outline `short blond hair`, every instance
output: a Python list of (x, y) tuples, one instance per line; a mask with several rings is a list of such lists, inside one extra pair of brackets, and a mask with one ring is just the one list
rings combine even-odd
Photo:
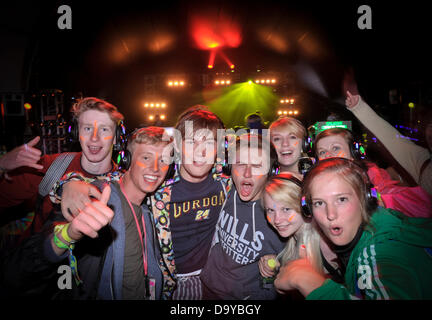
[(270, 129), (270, 133), (271, 135), (272, 131), (271, 129), (280, 128), (286, 128), (288, 132), (293, 132), (297, 137), (303, 139), (301, 140), (305, 140), (307, 136), (307, 132), (305, 127), (304, 126), (300, 121), (294, 118), (285, 116), (282, 116), (273, 122), (272, 122), (269, 128)]
[(136, 144), (153, 144), (151, 145), (157, 144), (164, 143), (168, 145), (173, 141), (173, 137), (169, 136), (165, 129), (161, 127), (149, 126), (151, 127), (146, 127), (137, 129), (133, 132), (128, 140), (127, 148), (132, 155), (135, 148)]

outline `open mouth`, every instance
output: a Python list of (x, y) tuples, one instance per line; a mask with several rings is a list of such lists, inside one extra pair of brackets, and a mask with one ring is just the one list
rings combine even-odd
[(88, 146), (88, 149), (91, 154), (97, 154), (101, 151), (99, 150), (102, 150), (102, 147), (96, 146)]
[(240, 183), (240, 195), (244, 197), (249, 197), (253, 190), (253, 183), (247, 181)]
[(330, 229), (330, 233), (334, 236), (340, 236), (342, 233), (343, 229), (339, 227), (331, 227)]

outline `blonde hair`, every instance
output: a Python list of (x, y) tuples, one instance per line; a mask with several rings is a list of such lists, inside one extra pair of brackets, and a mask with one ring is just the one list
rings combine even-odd
[[(298, 259), (299, 255), (300, 246), (304, 244), (306, 247), (307, 257), (318, 272), (322, 273), (323, 271), (322, 261), (320, 249), (320, 235), (313, 221), (305, 221), (296, 233), (289, 237), (283, 250), (278, 254), (277, 258), (282, 266), (283, 265), (290, 261)], [(291, 173), (283, 173), (275, 176), (271, 176), (265, 184), (261, 198), (261, 203), (264, 208), (264, 195), (267, 194), (275, 201), (295, 210), (297, 213), (301, 214), (301, 208), (300, 204), (301, 194), (301, 186), (296, 184), (299, 182)]]
[(132, 133), (127, 145), (127, 148), (132, 154), (135, 148), (136, 144), (155, 144), (164, 143), (169, 144), (173, 141), (172, 137), (168, 135), (164, 128), (151, 126), (137, 129)]
[(270, 135), (272, 131), (271, 129), (280, 128), (286, 128), (287, 131), (294, 133), (297, 137), (302, 139), (303, 141), (306, 139), (307, 133), (306, 129), (300, 121), (294, 118), (285, 116), (281, 116), (271, 124), (269, 128), (270, 130)]

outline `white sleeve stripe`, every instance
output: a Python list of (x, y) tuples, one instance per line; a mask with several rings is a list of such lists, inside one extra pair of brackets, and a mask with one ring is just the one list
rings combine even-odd
[(381, 292), (384, 297), (385, 300), (389, 300), (390, 299), (388, 294), (385, 289), (385, 288), (380, 279), (379, 276), (377, 268), (376, 260), (375, 258), (376, 254), (375, 250), (374, 245), (371, 245), (370, 248), (372, 256), (371, 257), (373, 265), (373, 270), (375, 282), (377, 283)]

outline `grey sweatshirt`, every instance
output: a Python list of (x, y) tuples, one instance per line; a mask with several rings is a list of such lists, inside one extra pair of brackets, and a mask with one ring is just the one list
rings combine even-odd
[(221, 299), (234, 300), (264, 300), (275, 299), (277, 295), (274, 288), (264, 289), (261, 285), (262, 279), (259, 271), (258, 262), (261, 257), (268, 254), (277, 254), (284, 248), (284, 242), (271, 227), (267, 221), (259, 201), (244, 202), (237, 196), (237, 192), (234, 187), (230, 193), (224, 208), (220, 214), (215, 233), (214, 244), (210, 251), (209, 257), (205, 266), (201, 273), (201, 279), (206, 287)]

